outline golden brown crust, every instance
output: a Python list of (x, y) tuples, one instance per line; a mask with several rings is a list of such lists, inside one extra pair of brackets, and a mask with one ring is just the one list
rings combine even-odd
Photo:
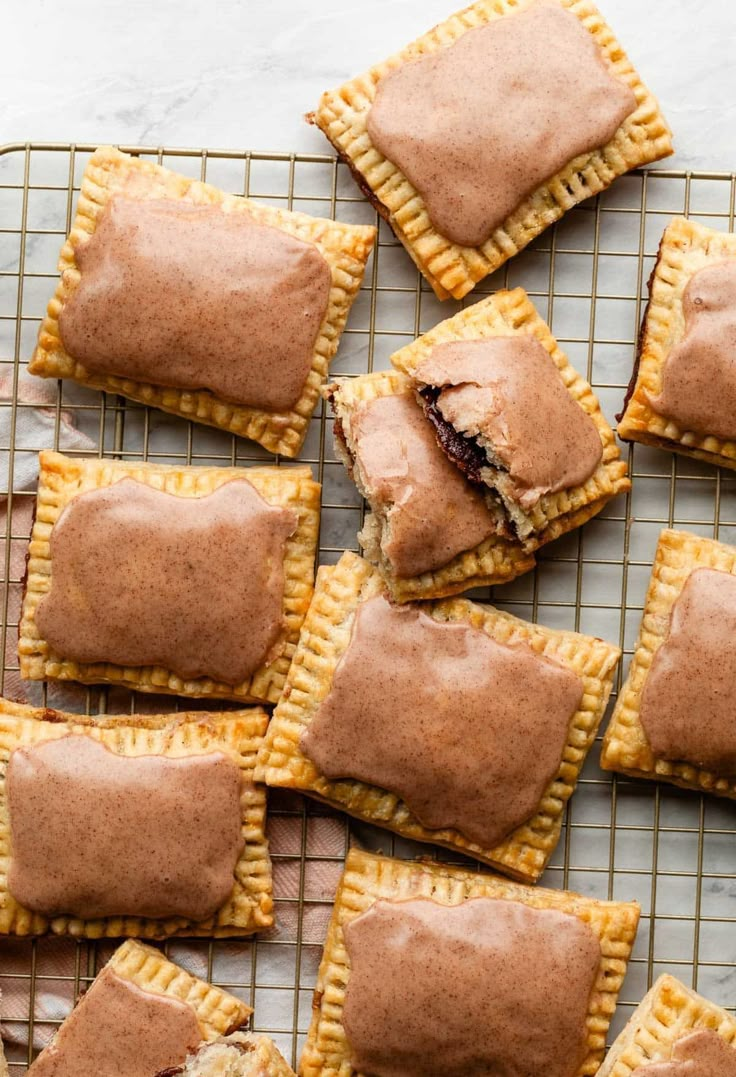
[(192, 1008), (202, 1030), (203, 1038), (208, 1041), (237, 1029), (252, 1012), (251, 1008), (234, 996), (204, 981), (198, 979), (165, 957), (159, 950), (129, 938), (115, 952), (106, 966), (113, 970), (117, 976), (144, 990), (184, 1002)]
[(696, 1029), (711, 1029), (736, 1048), (736, 1021), (731, 1014), (702, 997), (670, 975), (662, 975), (644, 998), (611, 1048), (599, 1072), (597, 1077), (628, 1077), (640, 1067), (645, 1069), (650, 1063), (669, 1061), (674, 1042)]
[[(373, 515), (367, 519), (364, 530), (357, 536), (368, 559), (378, 562), (392, 599), (401, 602), (452, 596), (474, 587), (508, 582), (535, 566), (534, 557), (517, 543), (494, 535), (485, 540), (475, 548), (457, 555), (442, 568), (413, 577), (398, 577), (387, 560), (381, 556), (377, 533), (382, 525), (373, 505)], [(357, 407), (377, 398), (411, 391), (409, 380), (397, 371), (386, 371), (341, 380), (327, 387), (325, 391), (332, 403), (335, 414), (350, 444), (351, 417)]]
[(736, 443), (682, 429), (672, 420), (657, 413), (650, 404), (650, 398), (660, 395), (667, 356), (686, 334), (682, 295), (693, 275), (713, 262), (736, 256), (736, 234), (718, 232), (683, 218), (676, 218), (667, 226), (661, 241), (657, 261), (649, 283), (650, 296), (642, 328), (634, 380), (618, 426), (620, 438), (680, 453), (720, 466), (736, 470)]
[[(249, 934), (273, 925), (272, 871), (265, 832), (266, 797), (264, 788), (253, 784), (256, 759), (269, 718), (262, 708), (216, 713), (198, 712), (157, 715), (83, 716), (23, 705), (0, 698), (0, 907), (0, 935), (38, 935), (46, 933), (93, 939), (129, 935), (156, 939), (176, 935), (224, 937)], [(72, 734), (90, 736), (118, 754), (131, 756), (149, 754), (178, 757), (210, 751), (226, 752), (239, 766), (242, 774), (241, 813), (244, 847), (235, 868), (235, 882), (229, 900), (207, 921), (196, 923), (175, 916), (162, 921), (127, 916), (84, 921), (67, 915), (50, 919), (25, 909), (12, 897), (7, 882), (11, 857), (10, 820), (4, 777), (10, 753), (15, 749)]]
[(317, 109), (308, 118), (320, 128), (360, 180), (362, 189), (372, 191), (374, 201), (440, 299), (465, 296), (479, 280), (490, 274), (575, 205), (609, 186), (617, 177), (639, 166), (672, 153), (671, 134), (654, 97), (647, 89), (591, 0), (559, 0), (560, 4), (576, 16), (595, 39), (611, 72), (629, 86), (637, 99), (637, 108), (623, 123), (612, 140), (603, 148), (576, 158), (528, 197), (486, 243), (477, 248), (461, 247), (444, 238), (433, 228), (423, 200), (400, 170), (379, 153), (368, 136), (367, 119), (380, 79), (403, 63), (424, 56), (453, 43), (468, 30), (525, 8), (531, 0), (477, 0), (407, 46), (400, 52), (336, 89), (323, 94)]
[(630, 489), (626, 463), (621, 458), (614, 433), (603, 415), (598, 401), (590, 385), (573, 367), (523, 289), (516, 288), (510, 291), (502, 290), (442, 322), (391, 357), (392, 364), (410, 378), (436, 345), (453, 341), (486, 339), (490, 337), (515, 335), (535, 337), (549, 354), (560, 373), (568, 391), (594, 423), (602, 441), (602, 455), (599, 465), (587, 481), (579, 486), (543, 496), (529, 513), (534, 533), (525, 545), (529, 549), (537, 548), (585, 522), (602, 510), (611, 498)]
[(499, 878), (430, 862), (402, 862), (352, 849), (348, 855), (345, 871), (337, 894), (315, 990), (312, 1021), (300, 1065), (301, 1077), (351, 1077), (355, 1072), (349, 1061), (349, 1049), (341, 1018), (349, 972), (349, 963), (343, 935), (344, 925), (371, 907), (378, 899), (393, 900), (427, 897), (441, 904), (457, 905), (474, 896), (520, 901), (534, 908), (556, 910), (578, 916), (595, 932), (601, 943), (601, 960), (597, 981), (590, 998), (587, 1025), (587, 1056), (574, 1077), (587, 1077), (597, 1072), (605, 1049), (606, 1034), (625, 972), (638, 924), (639, 908), (636, 904), (597, 901), (568, 892), (525, 887)]
[(655, 654), (667, 637), (672, 609), (690, 575), (696, 568), (705, 567), (736, 574), (736, 549), (722, 543), (685, 532), (665, 530), (660, 535), (638, 638), (628, 676), (620, 692), (604, 738), (600, 763), (603, 769), (617, 771), (636, 777), (664, 780), (682, 787), (736, 799), (736, 780), (719, 775), (686, 762), (674, 762), (655, 758), (648, 743), (640, 718), (641, 701), (645, 682)]
[(611, 690), (613, 675), (620, 654), (619, 649), (598, 639), (530, 624), (503, 612), (461, 599), (444, 600), (424, 607), (425, 612), (439, 620), (468, 623), (502, 643), (524, 640), (538, 652), (574, 671), (585, 684), (581, 707), (572, 718), (559, 771), (545, 792), (535, 814), (494, 849), (480, 847), (453, 829), (427, 830), (396, 795), (355, 780), (327, 781), (300, 748), (300, 738), (330, 690), (337, 666), (348, 645), (357, 606), (385, 589), (382, 577), (366, 561), (347, 551), (335, 567), (320, 569), (314, 594), (284, 691), (258, 755), (256, 778), (271, 785), (298, 789), (338, 807), (359, 818), (387, 828), (407, 838), (434, 843), (466, 853), (521, 881), (536, 882), (558, 842), (565, 805), (573, 792), (585, 758), (594, 739)]
[[(312, 593), (320, 507), (320, 485), (313, 481), (310, 468), (230, 468), (182, 467), (144, 463), (128, 463), (104, 459), (72, 459), (55, 452), (41, 452), (37, 507), (29, 551), (27, 579), (19, 631), (20, 675), (26, 679), (76, 680), (85, 683), (115, 683), (140, 691), (177, 694), (183, 696), (273, 702), (279, 698)], [(284, 616), (286, 627), (286, 647), (274, 661), (256, 671), (248, 681), (234, 687), (204, 677), (186, 681), (162, 667), (123, 667), (109, 663), (87, 664), (75, 662), (53, 653), (47, 642), (40, 637), (35, 614), (39, 603), (51, 586), (52, 572), (50, 537), (54, 524), (69, 501), (82, 492), (105, 487), (127, 476), (151, 486), (184, 497), (202, 497), (233, 478), (247, 478), (268, 503), (296, 511), (299, 520), (296, 532), (286, 541), (284, 561)]]
[[(108, 146), (99, 148), (91, 157), (83, 177), (76, 217), (60, 255), (59, 268), (62, 275), (39, 332), (38, 344), (28, 369), (34, 374), (55, 378), (70, 378), (90, 387), (122, 395), (145, 404), (255, 440), (269, 450), (294, 458), (301, 448), (330, 361), (334, 355), (351, 306), (356, 298), (375, 236), (375, 227), (344, 224), (276, 208), (223, 192), (214, 186), (179, 175), (151, 162), (128, 156)], [(132, 379), (90, 373), (64, 349), (58, 326), (59, 313), (80, 282), (75, 251), (89, 240), (109, 199), (124, 187), (131, 175), (137, 177), (136, 198), (174, 198), (202, 205), (223, 205), (231, 212), (247, 212), (259, 223), (277, 227), (305, 241), (314, 243), (329, 265), (332, 277), (328, 308), (316, 341), (311, 369), (298, 404), (288, 413), (272, 412), (223, 401), (207, 390), (187, 391), (138, 382)]]

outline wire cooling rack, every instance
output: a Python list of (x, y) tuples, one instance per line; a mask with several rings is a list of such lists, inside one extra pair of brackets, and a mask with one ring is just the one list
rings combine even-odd
[[(23, 411), (35, 406), (24, 371), (56, 274), (57, 253), (70, 226), (80, 179), (92, 145), (18, 144), (0, 148), (0, 392), (0, 498), (7, 499), (4, 550), (0, 549), (3, 577), (0, 687), (5, 694), (72, 710), (117, 712), (175, 708), (172, 698), (154, 701), (116, 690), (24, 685), (17, 678), (16, 634), (22, 569), (34, 494), (20, 487), (19, 473), (40, 448), (57, 444), (66, 416), (92, 438), (100, 455), (196, 464), (225, 463), (246, 466), (272, 457), (251, 443), (106, 395), (61, 383), (52, 386), (44, 445), (32, 443)], [(567, 814), (563, 835), (543, 883), (603, 898), (639, 899), (643, 914), (634, 954), (612, 1031), (619, 1029), (656, 975), (668, 969), (724, 1006), (736, 1008), (736, 808), (729, 802), (601, 773), (595, 744)], [(594, 386), (609, 421), (620, 406), (630, 373), (649, 274), (665, 222), (678, 212), (724, 230), (734, 230), (736, 174), (659, 171), (634, 172), (605, 193), (579, 207), (469, 296), (466, 304), (501, 286), (524, 285), (576, 366)], [(603, 636), (625, 649), (618, 688), (633, 648), (657, 537), (663, 526), (674, 526), (736, 542), (736, 476), (639, 446), (625, 448), (634, 488), (588, 525), (543, 550), (537, 570), (505, 587), (471, 593), (526, 618)], [(271, 1034), (295, 1064), (309, 1023), (311, 996), (335, 888), (349, 842), (405, 856), (431, 852), (290, 794), (271, 794), (269, 808), (278, 927), (256, 941), (172, 942), (165, 947), (173, 959), (242, 997), (254, 1007), (253, 1028)], [(191, 175), (277, 205), (358, 223), (375, 222), (375, 212), (359, 195), (346, 169), (330, 156), (122, 147)], [(39, 940), (0, 940), (3, 1033), (13, 1074), (22, 1074), (114, 946), (43, 937)], [(390, 354), (461, 306), (435, 300), (384, 223), (332, 371), (343, 376), (388, 367)], [(302, 454), (323, 485), (320, 559), (330, 563), (355, 544), (363, 509), (357, 493), (333, 454), (330, 418), (317, 411)]]

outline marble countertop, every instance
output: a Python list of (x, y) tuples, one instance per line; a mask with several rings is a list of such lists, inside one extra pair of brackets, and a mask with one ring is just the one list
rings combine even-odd
[[(244, 0), (95, 0), (5, 0), (2, 60), (0, 67), (0, 141), (45, 140), (157, 144), (313, 152), (327, 151), (323, 137), (303, 122), (303, 113), (313, 107), (321, 93), (403, 45), (454, 10), (454, 0)], [(696, 7), (690, 0), (600, 0), (600, 7), (645, 80), (660, 99), (675, 136), (676, 155), (669, 163), (674, 167), (721, 170), (736, 169), (736, 85), (732, 66), (736, 48), (736, 4), (731, 0), (706, 0)]]

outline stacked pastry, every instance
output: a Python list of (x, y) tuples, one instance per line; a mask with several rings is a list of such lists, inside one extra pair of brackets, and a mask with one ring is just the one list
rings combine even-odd
[[(596, 1071), (637, 929), (638, 905), (535, 887), (560, 837), (562, 818), (604, 714), (620, 649), (597, 638), (528, 622), (457, 595), (481, 584), (503, 584), (534, 566), (534, 551), (597, 514), (630, 484), (613, 433), (587, 380), (568, 360), (522, 289), (498, 292), (435, 326), (392, 357), (392, 369), (323, 386), (376, 232), (254, 203), (106, 148), (93, 154), (30, 370), (72, 380), (258, 441), (289, 458), (299, 454), (321, 389), (333, 405), (335, 446), (371, 510), (359, 537), (366, 559), (349, 552), (314, 576), (321, 494), (310, 468), (173, 466), (42, 453), (19, 641), (21, 675), (231, 702), (240, 710), (90, 717), (0, 702), (0, 932), (97, 938), (244, 937), (274, 924), (265, 786), (296, 789), (402, 836), (470, 855), (501, 874), (349, 852), (328, 932), (300, 1072), (304, 1077), (583, 1077)], [(669, 132), (655, 101), (589, 0), (479, 0), (387, 61), (324, 97), (313, 117), (347, 162), (440, 298), (462, 297), (567, 210), (630, 169), (671, 152)], [(662, 540), (638, 651), (606, 737), (603, 765), (736, 795), (728, 713), (716, 701), (705, 702), (694, 657), (700, 645), (734, 678), (733, 659), (720, 654), (714, 617), (735, 609), (736, 550), (670, 532)], [(31, 1068), (35, 1077), (285, 1077), (293, 1072), (267, 1038), (240, 1032), (251, 1008), (132, 938), (120, 946)], [(703, 383), (724, 373), (713, 343), (734, 323), (732, 241), (674, 224), (660, 253), (643, 353), (620, 434), (735, 461), (734, 397), (705, 397)], [(714, 1006), (667, 978), (645, 999), (600, 1072), (651, 1077), (734, 1072), (736, 1025)], [(704, 740), (686, 717), (713, 704), (718, 718)]]

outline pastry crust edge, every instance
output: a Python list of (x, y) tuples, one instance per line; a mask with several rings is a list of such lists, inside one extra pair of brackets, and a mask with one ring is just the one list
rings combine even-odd
[[(40, 464), (36, 512), (29, 548), (18, 645), (21, 678), (29, 680), (71, 680), (86, 683), (112, 683), (139, 691), (174, 694), (191, 698), (229, 699), (241, 702), (276, 702), (280, 695), (312, 593), (320, 511), (320, 488), (308, 467), (290, 468), (263, 467), (239, 468), (192, 467), (98, 459), (69, 458), (53, 451), (43, 451), (38, 459)], [(54, 654), (39, 632), (35, 616), (37, 606), (52, 584), (50, 534), (64, 507), (79, 493), (102, 488), (128, 476), (149, 486), (182, 496), (205, 496), (232, 479), (247, 479), (268, 503), (296, 511), (298, 518), (297, 532), (286, 540), (284, 562), (284, 596), (285, 648), (270, 664), (260, 667), (248, 681), (233, 687), (206, 677), (185, 680), (160, 666), (125, 667), (111, 663), (79, 663)]]
[[(60, 278), (39, 331), (38, 341), (28, 371), (41, 377), (70, 378), (82, 385), (125, 397), (187, 419), (197, 421), (255, 441), (268, 450), (292, 458), (298, 455), (319, 397), (319, 391), (359, 289), (377, 232), (374, 226), (349, 225), (259, 203), (238, 195), (228, 195), (215, 186), (180, 175), (153, 162), (129, 156), (107, 145), (94, 152), (84, 173), (75, 219), (59, 258)], [(332, 279), (327, 309), (316, 339), (311, 368), (297, 404), (288, 412), (271, 411), (224, 401), (208, 390), (186, 390), (146, 383), (124, 377), (89, 372), (65, 350), (59, 330), (59, 314), (78, 286), (81, 276), (76, 260), (76, 249), (87, 242), (97, 227), (98, 220), (112, 196), (124, 189), (125, 181), (132, 174), (151, 183), (150, 197), (167, 197), (202, 205), (223, 206), (229, 212), (247, 212), (259, 223), (278, 228), (316, 246), (328, 264)], [(133, 197), (142, 198), (139, 190)]]
[(473, 896), (520, 901), (537, 909), (554, 909), (580, 917), (598, 936), (601, 943), (601, 963), (591, 996), (587, 1021), (587, 1056), (574, 1077), (590, 1077), (597, 1072), (605, 1050), (606, 1034), (626, 970), (639, 919), (639, 907), (636, 903), (604, 902), (563, 891), (531, 888), (496, 877), (432, 862), (404, 862), (351, 849), (348, 854), (344, 875), (338, 888), (314, 994), (313, 1015), (300, 1066), (301, 1077), (351, 1077), (355, 1072), (349, 1061), (349, 1045), (340, 1019), (349, 975), (349, 963), (342, 926), (364, 912), (380, 899), (397, 900), (425, 897), (447, 905), (456, 905)]
[(334, 567), (322, 567), (281, 701), (277, 706), (258, 754), (256, 779), (272, 786), (297, 789), (366, 821), (395, 832), (409, 839), (440, 845), (475, 858), (520, 881), (537, 882), (559, 840), (565, 805), (572, 795), (607, 705), (620, 652), (617, 647), (595, 638), (527, 623), (509, 614), (462, 599), (446, 600), (422, 606), (424, 612), (440, 621), (466, 623), (502, 643), (525, 641), (536, 651), (578, 675), (585, 687), (580, 709), (572, 717), (558, 772), (547, 788), (534, 814), (493, 848), (482, 847), (453, 828), (427, 829), (396, 794), (353, 779), (327, 780), (300, 748), (299, 738), (330, 691), (338, 663), (349, 646), (355, 613), (361, 603), (386, 590), (379, 572), (359, 556), (347, 551)]
[(577, 157), (525, 199), (481, 247), (462, 247), (447, 240), (432, 225), (423, 199), (400, 170), (374, 148), (367, 130), (367, 119), (380, 79), (407, 61), (418, 59), (454, 43), (468, 30), (527, 8), (531, 0), (479, 0), (453, 15), (385, 61), (334, 90), (324, 93), (316, 110), (306, 118), (322, 130), (380, 214), (385, 218), (439, 298), (461, 298), (573, 207), (609, 186), (614, 180), (632, 169), (672, 154), (671, 133), (656, 100), (641, 79), (592, 0), (558, 0), (561, 6), (576, 16), (598, 45), (612, 74), (631, 87), (638, 105), (605, 147)]
[[(0, 698), (0, 936), (36, 936), (46, 934), (92, 939), (132, 936), (155, 939), (181, 935), (203, 937), (245, 936), (273, 925), (273, 879), (265, 829), (266, 815), (266, 790), (254, 784), (256, 758), (269, 718), (262, 708), (218, 713), (196, 712), (155, 715), (85, 716), (19, 704)], [(72, 734), (90, 736), (121, 756), (158, 755), (180, 758), (208, 751), (224, 751), (238, 764), (244, 780), (241, 795), (241, 821), (244, 846), (235, 868), (236, 878), (232, 894), (214, 916), (198, 923), (181, 917), (158, 919), (124, 916), (85, 920), (72, 916), (45, 917), (20, 906), (8, 889), (8, 871), (12, 855), (9, 808), (5, 792), (5, 775), (8, 759), (14, 750)]]

